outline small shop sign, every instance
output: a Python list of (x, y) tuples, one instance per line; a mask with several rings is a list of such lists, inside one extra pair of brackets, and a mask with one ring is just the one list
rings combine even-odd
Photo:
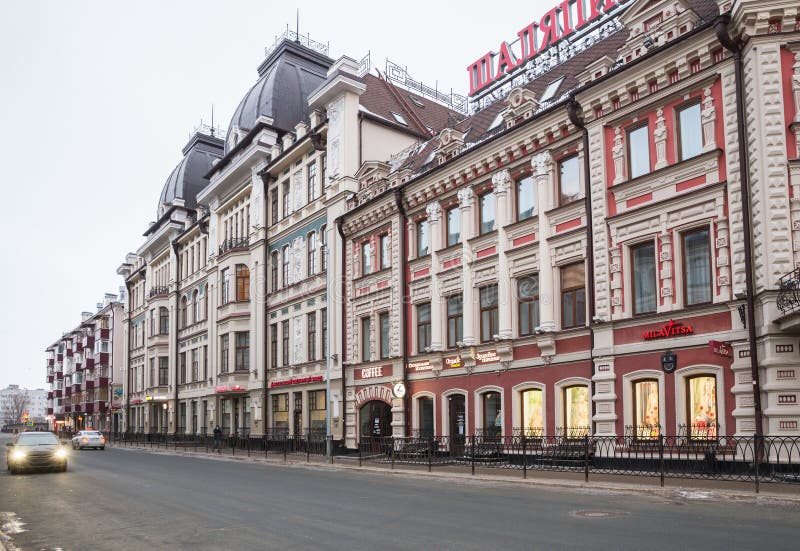
[(728, 343), (714, 340), (710, 340), (708, 344), (709, 350), (713, 354), (725, 357), (733, 357), (732, 346)]
[(499, 356), (496, 350), (488, 350), (484, 351), (480, 351), (475, 353), (476, 362), (480, 365), (494, 363), (498, 363), (500, 360)]

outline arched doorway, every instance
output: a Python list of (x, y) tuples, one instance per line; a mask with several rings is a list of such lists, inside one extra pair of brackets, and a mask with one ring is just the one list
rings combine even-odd
[(359, 409), (360, 436), (362, 440), (373, 438), (379, 438), (392, 436), (391, 417), (391, 406), (383, 401), (375, 400), (366, 403)]

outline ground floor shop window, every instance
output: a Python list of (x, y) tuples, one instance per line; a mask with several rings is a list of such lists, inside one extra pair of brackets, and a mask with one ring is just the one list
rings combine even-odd
[(425, 396), (418, 398), (417, 402), (418, 408), (418, 428), (419, 436), (423, 438), (429, 438), (434, 436), (434, 407), (433, 398)]
[(360, 433), (363, 438), (384, 438), (392, 435), (391, 420), (391, 406), (381, 401), (371, 401), (362, 406), (359, 411)]
[(571, 438), (576, 437), (582, 437), (588, 434), (589, 420), (589, 397), (588, 386), (571, 386), (564, 389), (564, 435)]
[(221, 401), (221, 423), (222, 421), (221, 430), (223, 431), (223, 435), (227, 435), (231, 434), (231, 400), (224, 397)]
[(541, 436), (543, 429), (543, 392), (539, 389), (526, 390), (521, 393), (522, 401), (522, 431), (525, 436)]
[(487, 392), (482, 395), (484, 418), (484, 432), (486, 436), (496, 437), (501, 435), (502, 431), (502, 422), (501, 395), (497, 392)]
[(310, 391), (308, 395), (309, 401), (309, 428), (312, 433), (322, 434), (326, 434), (327, 430), (326, 423), (326, 390), (320, 390), (318, 391)]
[(638, 438), (655, 438), (659, 436), (660, 432), (659, 399), (658, 380), (641, 380), (633, 383), (634, 407), (634, 436)]
[(716, 377), (712, 375), (701, 375), (687, 379), (687, 396), (688, 411), (687, 420), (689, 437), (698, 439), (716, 437), (718, 429), (716, 386)]
[(250, 402), (249, 397), (246, 396), (242, 398), (242, 429), (240, 434), (245, 437), (249, 436), (250, 426)]
[(287, 433), (289, 428), (289, 397), (287, 392), (286, 394), (272, 395), (272, 406), (273, 430), (276, 432), (280, 432)]

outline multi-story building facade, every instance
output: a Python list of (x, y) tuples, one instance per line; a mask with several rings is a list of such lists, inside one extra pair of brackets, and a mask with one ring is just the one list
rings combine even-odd
[(52, 428), (56, 430), (80, 430), (86, 428), (101, 430), (121, 430), (123, 420), (122, 397), (123, 388), (121, 382), (125, 372), (124, 368), (123, 305), (115, 294), (106, 294), (102, 303), (98, 303), (96, 313), (82, 312), (82, 322), (71, 331), (65, 333), (47, 349), (47, 381), (50, 386), (47, 396), (46, 414)]
[(34, 389), (20, 388), (19, 385), (9, 385), (4, 389), (0, 389), (0, 426), (11, 425), (17, 423), (26, 415), (29, 420), (35, 422), (44, 422), (46, 413), (46, 405), (47, 392), (43, 389)]
[(610, 14), (595, 31), (538, 58), (534, 53), (573, 31), (553, 21), (563, 6), (520, 34), (519, 52), (509, 56), (507, 44), (469, 68), (474, 92), (530, 59), (528, 79), (507, 83), (507, 94), (391, 164), (360, 164), (360, 191), (349, 199), (341, 222), (346, 239), (344, 275), (345, 335), (341, 344), (346, 363), (348, 447), (366, 437), (420, 433), (455, 437), (479, 433), (506, 435), (528, 431), (550, 434), (708, 437), (718, 434), (798, 434), (796, 326), (797, 232), (793, 208), (800, 94), (797, 8), (789, 2), (647, 2), (591, 3)]

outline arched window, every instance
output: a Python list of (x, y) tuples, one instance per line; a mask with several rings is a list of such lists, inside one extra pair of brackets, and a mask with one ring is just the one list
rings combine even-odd
[(321, 240), (321, 267), (323, 272), (327, 271), (327, 241), (326, 226), (322, 226), (320, 230)]
[(187, 326), (187, 314), (188, 316), (187, 300), (186, 296), (182, 296), (180, 303), (180, 327), (183, 328)]
[(287, 286), (290, 282), (289, 281), (290, 253), (289, 246), (287, 245), (282, 248), (282, 278), (283, 286)]
[(718, 431), (717, 397), (716, 378), (713, 374), (704, 374), (691, 377), (686, 380), (687, 402), (687, 414), (688, 434), (690, 438), (697, 439), (716, 438)]
[(642, 379), (633, 382), (633, 402), (634, 410), (633, 414), (634, 428), (634, 437), (639, 438), (653, 438), (658, 437), (660, 430), (659, 393), (658, 381), (655, 379)]
[(530, 389), (520, 392), (522, 402), (521, 406), (522, 420), (521, 432), (524, 436), (535, 437), (540, 437), (543, 433), (543, 394), (541, 389)]
[(312, 232), (307, 235), (307, 275), (310, 276), (314, 275), (317, 271), (317, 263), (316, 256), (317, 250), (316, 233)]
[(482, 404), (484, 416), (484, 435), (488, 437), (499, 437), (502, 433), (502, 428), (503, 420), (502, 415), (501, 396), (499, 392), (490, 391), (482, 394)]
[(244, 264), (236, 264), (236, 301), (249, 301), (249, 286), (250, 282), (249, 273), (249, 268)]
[(208, 317), (208, 289), (207, 284), (202, 288), (203, 294), (202, 302), (203, 308), (203, 319), (207, 319)]
[(563, 429), (565, 438), (581, 438), (588, 434), (589, 426), (589, 396), (588, 387), (584, 385), (567, 386), (563, 390), (563, 404), (564, 408), (563, 417), (564, 425)]
[(271, 255), (271, 289), (273, 292), (277, 291), (278, 285), (278, 277), (279, 263), (278, 252), (274, 251)]
[(199, 292), (197, 289), (193, 292), (192, 299), (192, 322), (196, 324), (199, 320), (199, 309), (200, 311), (199, 304)]

